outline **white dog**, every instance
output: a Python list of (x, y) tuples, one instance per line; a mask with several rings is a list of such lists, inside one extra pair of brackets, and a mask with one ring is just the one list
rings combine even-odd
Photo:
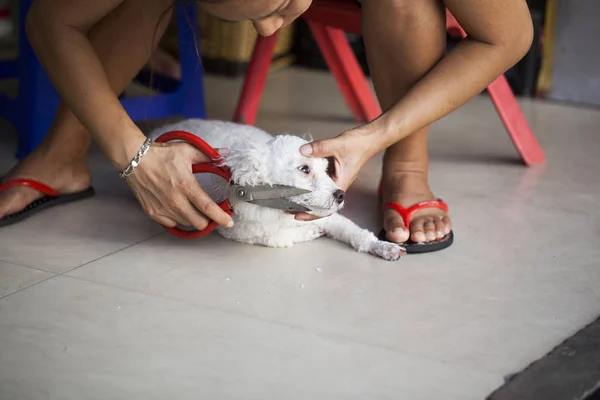
[[(307, 158), (298, 151), (307, 141), (296, 136), (285, 135), (273, 136), (255, 127), (228, 122), (194, 119), (190, 119), (161, 127), (149, 135), (153, 139), (170, 130), (182, 130), (192, 133), (201, 138), (214, 148), (228, 149), (223, 162), (231, 169), (233, 182), (244, 186), (280, 184), (310, 190), (310, 193), (292, 197), (289, 199), (310, 209), (309, 213), (323, 218), (307, 222), (298, 220), (281, 210), (262, 207), (251, 203), (240, 203), (235, 205), (233, 216), (234, 226), (230, 228), (217, 227), (217, 232), (224, 237), (244, 243), (276, 247), (284, 247), (318, 238), (325, 235), (348, 244), (358, 251), (372, 254), (387, 260), (396, 260), (405, 254), (404, 248), (397, 244), (381, 241), (370, 231), (362, 229), (348, 219), (336, 213), (344, 206), (344, 193), (328, 175), (328, 163), (327, 159)], [(227, 197), (229, 183), (210, 174), (197, 174), (196, 178), (205, 191), (215, 200), (220, 201)]]

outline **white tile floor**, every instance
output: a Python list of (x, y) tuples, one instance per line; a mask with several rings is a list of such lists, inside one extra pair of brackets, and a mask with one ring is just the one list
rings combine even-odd
[[(450, 203), (456, 237), (456, 245), (441, 253), (407, 257), (396, 263), (383, 262), (325, 238), (289, 249), (271, 249), (241, 245), (215, 236), (191, 242), (170, 237), (145, 217), (123, 183), (96, 152), (92, 158), (97, 197), (47, 212), (0, 232), (0, 399), (155, 399), (173, 398), (250, 399), (436, 399), (482, 399), (503, 382), (503, 376), (520, 370), (600, 314), (600, 215), (597, 210), (600, 193), (600, 111), (526, 101), (522, 105), (546, 152), (548, 164), (534, 168), (523, 167), (488, 99), (482, 96), (433, 126), (431, 138), (431, 177), (436, 193)], [(312, 133), (317, 138), (333, 135), (354, 126), (331, 78), (326, 74), (287, 69), (270, 75), (258, 125), (272, 132)], [(378, 230), (375, 190), (379, 176), (380, 156), (369, 163), (350, 192), (346, 214), (365, 227)], [(207, 83), (209, 113), (212, 118), (230, 119), (240, 81), (210, 78)], [(14, 131), (0, 121), (0, 173), (14, 163)]]

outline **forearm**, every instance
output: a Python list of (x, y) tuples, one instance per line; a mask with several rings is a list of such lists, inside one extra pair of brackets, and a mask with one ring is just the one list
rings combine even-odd
[(86, 29), (70, 25), (61, 21), (49, 21), (39, 17), (40, 9), (28, 18), (27, 30), (30, 41), (39, 59), (67, 107), (75, 114), (117, 168), (123, 168), (137, 151), (144, 139), (143, 135), (128, 116), (111, 87), (100, 60), (88, 38)]
[[(379, 151), (384, 149), (416, 131), (427, 126), (455, 110), (482, 91), (499, 76), (520, 60), (530, 47), (531, 41), (530, 20), (526, 13), (527, 18), (523, 17), (517, 22), (507, 26), (487, 28), (477, 26), (473, 28), (476, 34), (462, 41), (451, 51), (409, 91), (403, 98), (371, 125), (381, 136)], [(505, 16), (506, 21), (517, 19), (513, 16)], [(478, 15), (477, 17), (485, 22), (485, 19)]]

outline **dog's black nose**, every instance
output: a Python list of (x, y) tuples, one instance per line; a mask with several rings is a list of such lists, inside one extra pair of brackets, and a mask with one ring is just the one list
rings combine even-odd
[(338, 204), (340, 204), (344, 202), (345, 197), (345, 193), (343, 190), (339, 189), (340, 190), (336, 190), (333, 194), (333, 196), (336, 200)]

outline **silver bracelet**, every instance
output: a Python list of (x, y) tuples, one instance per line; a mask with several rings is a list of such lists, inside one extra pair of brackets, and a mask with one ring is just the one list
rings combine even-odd
[(146, 138), (146, 139), (138, 151), (136, 155), (129, 164), (123, 171), (119, 172), (119, 176), (122, 178), (125, 178), (129, 176), (133, 173), (135, 168), (139, 165), (142, 157), (147, 153), (151, 146), (153, 142), (151, 138)]

